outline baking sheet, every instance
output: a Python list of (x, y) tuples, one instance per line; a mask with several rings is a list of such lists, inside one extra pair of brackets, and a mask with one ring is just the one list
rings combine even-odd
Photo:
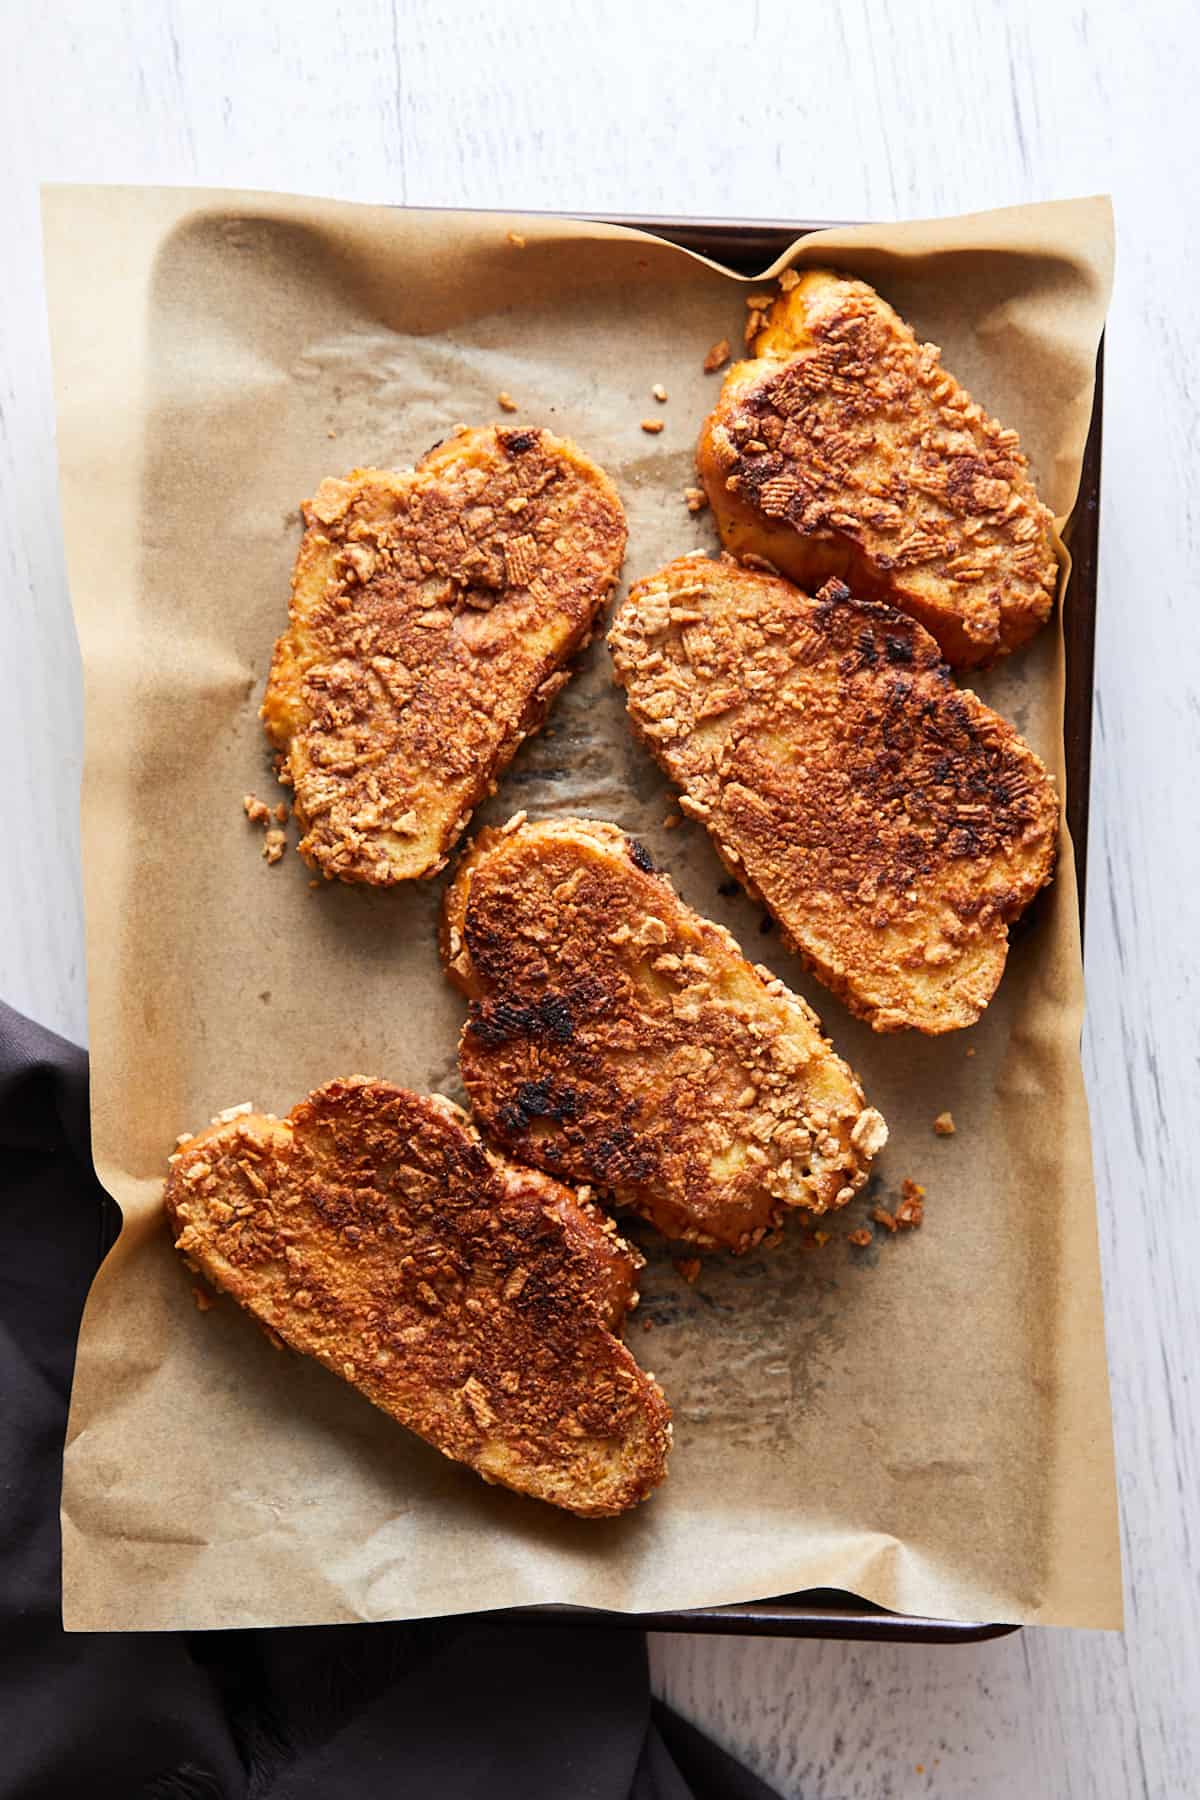
[[(88, 744), (84, 800), (95, 1159), (126, 1224), (92, 1291), (81, 1338), (64, 1475), (64, 1614), (69, 1628), (135, 1629), (372, 1619), (555, 1601), (631, 1610), (711, 1604), (824, 1585), (932, 1616), (1109, 1625), (1120, 1622), (1120, 1579), (1087, 1120), (1077, 1048), (1082, 994), (1073, 870), (1065, 843), (1057, 882), (1017, 931), (1005, 981), (980, 1027), (944, 1040), (876, 1038), (798, 971), (744, 895), (728, 896), (702, 830), (664, 830), (672, 792), (630, 736), (599, 644), (479, 818), (575, 811), (612, 818), (642, 837), (685, 895), (812, 1000), (893, 1128), (875, 1189), (813, 1250), (793, 1224), (779, 1250), (737, 1260), (709, 1257), (690, 1287), (649, 1232), (634, 1232), (651, 1257), (630, 1339), (676, 1407), (672, 1475), (655, 1500), (621, 1521), (579, 1521), (482, 1484), (402, 1432), (317, 1366), (275, 1352), (229, 1302), (201, 1314), (160, 1219), (161, 1174), (176, 1133), (243, 1098), (280, 1113), (330, 1074), (362, 1071), (459, 1096), (453, 1053), (463, 1006), (440, 977), (433, 940), (438, 883), (389, 894), (321, 886), (293, 854), (269, 869), (240, 796), (276, 797), (256, 710), (298, 540), (298, 503), (328, 472), (410, 462), (456, 422), (493, 419), (501, 389), (519, 401), (512, 423), (542, 423), (574, 437), (614, 475), (629, 513), (628, 579), (712, 538), (711, 522), (684, 509), (695, 431), (720, 382), (699, 367), (712, 341), (740, 338), (747, 284), (679, 250), (615, 228), (535, 218), (401, 212), (266, 195), (72, 187), (46, 193), (46, 235), (68, 563), (85, 660)], [(1065, 516), (1076, 488), (1112, 258), (1109, 206), (1095, 199), (917, 225), (838, 230), (803, 239), (795, 263), (831, 260), (875, 281), (985, 403), (1020, 430), (1046, 498)], [(1063, 651), (1058, 625), (976, 686), (1024, 731), (1062, 780)], [(869, 1205), (893, 1202), (905, 1175), (927, 1186), (926, 1227), (857, 1252), (844, 1239)], [(959, 1132), (935, 1139), (932, 1116), (949, 1107)]]

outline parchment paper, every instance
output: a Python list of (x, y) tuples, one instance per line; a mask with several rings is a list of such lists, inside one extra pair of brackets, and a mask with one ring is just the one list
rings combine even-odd
[[(1120, 1574), (1088, 1126), (1078, 1053), (1082, 984), (1072, 857), (1064, 836), (1057, 881), (1016, 934), (1006, 977), (981, 1026), (947, 1038), (875, 1037), (802, 974), (745, 896), (730, 895), (700, 827), (663, 830), (672, 792), (629, 735), (602, 643), (593, 647), (542, 737), (525, 746), (483, 818), (575, 811), (613, 819), (642, 837), (691, 901), (811, 999), (893, 1130), (874, 1188), (814, 1251), (794, 1223), (776, 1252), (709, 1258), (689, 1287), (651, 1232), (635, 1230), (650, 1258), (630, 1341), (673, 1400), (677, 1434), (668, 1483), (651, 1502), (619, 1521), (583, 1522), (485, 1484), (403, 1432), (317, 1365), (275, 1351), (228, 1300), (201, 1314), (162, 1221), (161, 1182), (176, 1133), (245, 1098), (281, 1114), (318, 1082), (354, 1070), (459, 1095), (454, 1052), (463, 1006), (440, 975), (433, 937), (440, 883), (383, 894), (311, 883), (296, 854), (269, 868), (240, 796), (277, 797), (257, 710), (299, 535), (298, 504), (327, 473), (409, 463), (457, 423), (493, 420), (502, 388), (520, 403), (512, 419), (570, 434), (614, 475), (629, 514), (628, 579), (715, 537), (683, 504), (697, 428), (720, 383), (700, 366), (715, 339), (741, 340), (746, 283), (642, 234), (554, 219), (406, 212), (260, 194), (66, 187), (46, 192), (46, 238), (68, 565), (86, 668), (87, 760), (83, 802), (95, 1162), (126, 1223), (89, 1297), (75, 1378), (63, 1496), (65, 1622), (72, 1629), (194, 1628), (377, 1619), (549, 1601), (634, 1610), (734, 1601), (830, 1584), (893, 1608), (940, 1616), (1110, 1626), (1120, 1623)], [(873, 279), (992, 411), (1019, 429), (1045, 496), (1065, 516), (1074, 499), (1111, 266), (1111, 210), (1097, 198), (922, 224), (835, 230), (804, 239), (789, 261), (832, 262)], [(978, 685), (1062, 776), (1063, 648), (1057, 623)], [(928, 1188), (925, 1228), (855, 1252), (844, 1235), (910, 1175)], [(958, 1135), (937, 1139), (930, 1123), (947, 1108)]]

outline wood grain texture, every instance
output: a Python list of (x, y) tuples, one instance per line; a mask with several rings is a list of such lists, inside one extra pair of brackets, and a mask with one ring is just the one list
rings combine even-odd
[(1127, 1630), (1123, 1637), (1036, 1631), (967, 1650), (661, 1637), (651, 1647), (657, 1687), (791, 1794), (815, 1800), (888, 1795), (1154, 1797), (1194, 1793), (1200, 1760), (1196, 1353), (1200, 1340), (1200, 1227), (1184, 1156), (1200, 1052), (1200, 840), (1193, 826), (1200, 755), (1200, 510), (1194, 477), (1200, 377), (1200, 175), (1191, 145), (1199, 46), (1193, 5), (984, 0), (969, 13), (897, 0), (812, 0), (799, 27), (768, 5), (648, 7), (640, 0), (519, 8), (504, 0), (260, 0), (93, 0), (7, 0), (0, 77), (3, 256), (0, 319), (0, 727), (5, 855), (0, 862), (0, 993), (52, 1026), (80, 1038), (85, 1028), (76, 820), (80, 743), (78, 663), (63, 576), (37, 214), (37, 180), (161, 181), (272, 187), (416, 204), (823, 218), (915, 216), (1109, 189), (1117, 201), (1118, 269), (1109, 347), (1088, 924), (1086, 1065), (1093, 1108), (1126, 1556)]

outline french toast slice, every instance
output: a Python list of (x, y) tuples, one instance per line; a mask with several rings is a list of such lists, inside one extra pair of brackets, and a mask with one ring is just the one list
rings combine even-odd
[(811, 598), (787, 582), (719, 560), (690, 555), (635, 585), (615, 616), (608, 639), (634, 728), (681, 792), (680, 808), (705, 824), (726, 867), (777, 918), (788, 944), (849, 1009), (881, 1032), (913, 1027), (933, 1035), (974, 1024), (1004, 972), (1009, 926), (1052, 875), (1059, 822), (1057, 790), (1042, 763), (1011, 726), (969, 691), (956, 688), (932, 638), (914, 619), (880, 603), (858, 600), (835, 581)]
[(696, 463), (724, 544), (735, 556), (761, 559), (811, 593), (831, 577), (844, 579), (856, 595), (892, 603), (922, 623), (957, 669), (985, 664), (1025, 643), (1049, 617), (1059, 570), (1052, 515), (1036, 494), (1016, 431), (1002, 428), (941, 365), (938, 347), (919, 342), (910, 328), (866, 282), (811, 268), (760, 314), (753, 357), (732, 367), (700, 436)]
[(512, 1165), (488, 1150), (463, 1112), (441, 1096), (421, 1097), (382, 1081), (353, 1077), (322, 1085), (282, 1119), (233, 1108), (186, 1142), (172, 1159), (164, 1200), (177, 1247), (190, 1264), (293, 1349), (314, 1357), (407, 1428), (485, 1478), (585, 1517), (616, 1515), (644, 1500), (665, 1475), (671, 1413), (661, 1390), (618, 1338), (642, 1260), (588, 1200), (535, 1170)]
[(268, 735), (281, 752), (280, 779), (292, 785), (302, 856), (326, 878), (384, 886), (437, 873), (473, 811), (570, 676), (564, 665), (585, 644), (621, 566), (626, 533), (622, 503), (607, 476), (572, 444), (543, 430), (486, 428), (461, 431), (433, 449), (412, 471), (356, 469), (344, 480), (326, 479), (302, 510), (306, 528), (293, 575), (288, 627), (276, 646), (261, 713)]
[(480, 832), (461, 864), (444, 900), (440, 945), (448, 974), (471, 1001), (459, 1052), (462, 1076), (481, 1124), (513, 1155), (559, 1176), (594, 1184), (670, 1237), (740, 1252), (758, 1244), (794, 1207), (817, 1215), (845, 1203), (861, 1185), (888, 1132), (880, 1113), (867, 1106), (857, 1078), (823, 1038), (815, 1014), (766, 970), (751, 967), (728, 932), (688, 908), (641, 848), (614, 825), (577, 818)]

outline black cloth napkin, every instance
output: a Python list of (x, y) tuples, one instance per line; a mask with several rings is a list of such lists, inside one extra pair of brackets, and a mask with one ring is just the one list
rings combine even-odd
[(134, 1800), (508, 1800), (772, 1800), (772, 1791), (649, 1693), (645, 1638), (635, 1631), (477, 1619), (299, 1629), (161, 1634), (65, 1634), (61, 1628), (59, 1499), (62, 1449), (79, 1317), (87, 1289), (107, 1243), (106, 1203), (91, 1164), (85, 1053), (0, 1004), (0, 1747), (0, 1800)]

